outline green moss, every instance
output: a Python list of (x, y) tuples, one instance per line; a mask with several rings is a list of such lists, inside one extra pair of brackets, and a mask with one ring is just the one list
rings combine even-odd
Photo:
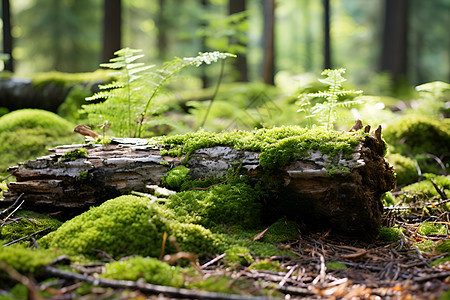
[(431, 252), (432, 252), (435, 247), (435, 242), (431, 240), (426, 240), (420, 243), (414, 243), (413, 246), (416, 246), (420, 251)]
[(70, 88), (75, 85), (84, 83), (95, 82), (102, 82), (107, 81), (110, 77), (110, 72), (100, 69), (94, 72), (82, 73), (66, 73), (54, 71), (50, 72), (46, 72), (33, 74), (32, 79), (32, 85), (39, 89), (43, 87), (48, 84), (53, 84), (53, 85), (65, 88)]
[(232, 266), (240, 265), (243, 266), (249, 266), (254, 260), (253, 256), (251, 254), (249, 249), (245, 247), (236, 245), (229, 247), (225, 252), (226, 256), (223, 260), (227, 265)]
[(23, 210), (19, 210), (19, 211), (15, 213), (14, 218), (18, 220), (17, 222), (13, 222), (2, 226), (0, 235), (1, 239), (10, 240), (10, 241), (18, 239), (32, 233), (46, 228), (51, 228), (48, 230), (52, 231), (56, 230), (61, 225), (60, 221), (45, 215), (40, 214), (35, 212)]
[(306, 154), (308, 150), (317, 150), (329, 156), (331, 160), (338, 158), (339, 154), (347, 155), (351, 154), (355, 146), (364, 140), (366, 135), (361, 131), (351, 133), (347, 132), (329, 131), (319, 127), (315, 127), (311, 129), (302, 128), (297, 126), (283, 126), (270, 129), (260, 129), (249, 132), (245, 131), (239, 131), (216, 133), (200, 131), (169, 137), (156, 138), (150, 141), (150, 143), (161, 143), (170, 145), (170, 149), (162, 150), (163, 155), (179, 156), (188, 155), (197, 149), (218, 146), (230, 146), (240, 150), (244, 150), (261, 152), (259, 159), (262, 167), (268, 169), (273, 169), (279, 166), (282, 166)]
[[(437, 172), (442, 171), (441, 167), (431, 158), (427, 157), (424, 153), (432, 154), (441, 157), (441, 155), (450, 152), (450, 121), (446, 120), (441, 120), (431, 119), (414, 115), (409, 115), (402, 117), (390, 124), (384, 131), (384, 137), (389, 145), (393, 145), (396, 152), (405, 155), (412, 155), (419, 163), (423, 172)], [(444, 156), (443, 163), (448, 167), (450, 160), (450, 156)]]
[[(200, 254), (213, 253), (217, 253), (222, 252), (224, 240), (219, 236), (214, 234), (208, 229), (202, 226), (197, 224), (185, 223), (174, 221), (172, 221), (168, 223), (169, 229), (170, 227), (169, 234), (175, 237), (178, 244), (182, 251)], [(168, 245), (168, 249), (172, 252), (176, 252), (172, 245)]]
[[(46, 250), (30, 248), (26, 248), (23, 246), (14, 244), (9, 246), (3, 247), (0, 246), (0, 261), (4, 262), (9, 266), (17, 271), (22, 274), (35, 274), (40, 272), (44, 266), (50, 263), (56, 256), (54, 252)], [(0, 269), (0, 275), (2, 272)]]
[(84, 148), (79, 148), (67, 152), (63, 154), (60, 158), (61, 160), (68, 161), (73, 161), (79, 158), (86, 158), (88, 155), (88, 153), (86, 149)]
[(188, 178), (189, 169), (182, 165), (180, 165), (168, 171), (166, 175), (162, 176), (161, 180), (163, 184), (167, 185), (171, 188), (175, 189), (180, 187), (184, 181)]
[[(64, 249), (74, 254), (93, 255), (92, 249), (100, 249), (115, 257), (121, 257), (134, 254), (145, 256), (158, 257), (161, 251), (164, 231), (175, 237), (180, 247), (183, 251), (198, 253), (213, 253), (220, 250), (222, 241), (208, 230), (199, 225), (179, 222), (173, 219), (173, 212), (169, 209), (154, 203), (145, 198), (127, 195), (110, 200), (97, 207), (93, 207), (88, 211), (66, 222), (56, 231), (44, 237), (40, 241), (43, 246), (47, 247)], [(165, 249), (170, 252), (176, 252), (168, 242)]]
[(394, 168), (396, 173), (397, 185), (402, 185), (407, 184), (418, 181), (418, 175), (416, 165), (413, 159), (410, 158), (397, 153), (393, 153), (388, 155), (386, 159)]
[(450, 255), (445, 255), (447, 256), (441, 257), (439, 258), (430, 263), (431, 266), (435, 266), (446, 263), (446, 262), (450, 261)]
[(445, 253), (450, 252), (450, 240), (446, 239), (448, 240), (442, 240), (436, 243), (435, 252), (441, 253)]
[(383, 203), (383, 205), (389, 207), (389, 206), (393, 206), (398, 202), (391, 192), (387, 192), (382, 195), (381, 199)]
[(69, 144), (80, 140), (78, 135), (73, 134), (74, 125), (69, 122), (50, 112), (42, 110), (32, 109), (22, 109), (0, 117), (0, 142), (2, 155), (0, 157), (0, 172), (4, 172), (6, 168), (19, 162), (38, 157), (48, 153), (47, 149), (58, 144)]
[(279, 243), (294, 239), (299, 236), (298, 228), (296, 223), (285, 218), (282, 218), (271, 225), (268, 230), (265, 234), (262, 241), (266, 242), (275, 243)]
[(422, 195), (426, 195), (428, 197), (433, 197), (439, 195), (430, 180), (431, 178), (437, 184), (440, 189), (444, 188), (444, 192), (448, 195), (450, 194), (450, 176), (441, 176), (433, 174), (424, 174), (425, 180), (406, 186), (401, 189), (404, 192), (413, 193)]
[(397, 241), (403, 237), (403, 234), (401, 229), (400, 228), (382, 227), (379, 229), (378, 239), (385, 242), (393, 242)]
[(330, 262), (326, 263), (326, 266), (328, 270), (346, 270), (347, 268), (347, 266), (343, 263), (335, 261), (334, 262)]
[(249, 269), (254, 270), (265, 270), (269, 271), (278, 272), (280, 271), (280, 265), (281, 265), (279, 261), (274, 261), (267, 259), (262, 259), (264, 260), (260, 260), (253, 263), (249, 266)]
[(258, 225), (260, 221), (260, 206), (259, 199), (261, 194), (260, 191), (243, 182), (238, 183), (228, 182), (227, 183), (214, 186), (210, 188), (184, 191), (170, 196), (169, 200), (168, 207), (173, 209), (178, 217), (189, 222), (197, 223), (209, 227), (223, 224), (232, 225), (239, 225), (245, 228), (252, 228)]
[(105, 266), (105, 270), (101, 277), (104, 278), (120, 280), (128, 280), (135, 281), (139, 279), (142, 279), (147, 282), (153, 284), (168, 286), (179, 287), (183, 286), (183, 277), (179, 268), (172, 267), (166, 263), (150, 257), (135, 256), (126, 260), (113, 262), (109, 263)]
[(147, 199), (134, 196), (122, 196), (117, 198), (107, 201), (98, 207), (93, 207), (88, 211), (66, 222), (56, 231), (48, 235), (41, 239), (42, 243), (49, 247), (66, 249), (76, 253), (89, 255), (93, 254), (92, 249), (100, 249), (107, 252), (114, 257), (120, 257), (135, 254), (146, 256), (158, 256), (161, 250), (162, 238), (164, 231), (167, 231), (167, 226), (165, 221), (160, 214), (160, 211), (156, 205), (151, 205)]
[(421, 235), (426, 236), (432, 234), (447, 234), (447, 226), (444, 224), (437, 224), (439, 223), (434, 224), (431, 222), (424, 222), (419, 226), (418, 233)]

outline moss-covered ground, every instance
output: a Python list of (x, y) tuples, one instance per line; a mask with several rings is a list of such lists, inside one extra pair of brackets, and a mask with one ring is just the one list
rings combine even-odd
[[(244, 176), (232, 176), (234, 169), (222, 178), (209, 178), (199, 181), (190, 179), (188, 166), (177, 167), (167, 174), (161, 185), (178, 191), (167, 198), (151, 198), (126, 195), (108, 201), (69, 220), (59, 220), (54, 216), (38, 214), (20, 209), (13, 213), (1, 210), (1, 244), (14, 243), (0, 248), (0, 299), (25, 299), (33, 291), (24, 278), (34, 279), (39, 290), (33, 290), (44, 298), (58, 297), (64, 290), (73, 297), (90, 297), (142, 299), (146, 297), (138, 288), (146, 283), (198, 290), (254, 296), (291, 297), (342, 298), (350, 294), (360, 297), (434, 299), (448, 295), (449, 241), (450, 184), (447, 172), (449, 164), (450, 124), (444, 99), (418, 99), (415, 108), (425, 116), (410, 110), (394, 113), (387, 108), (396, 105), (397, 99), (379, 97), (371, 100), (384, 103), (386, 108), (381, 111), (373, 107), (368, 96), (366, 105), (354, 108), (360, 113), (371, 112), (363, 120), (374, 120), (373, 125), (383, 123), (383, 137), (388, 143), (387, 161), (396, 169), (398, 187), (384, 196), (385, 214), (377, 240), (370, 244), (332, 236), (325, 232), (311, 234), (303, 231), (302, 226), (283, 218), (271, 224), (262, 224), (259, 217), (261, 189), (249, 183)], [(171, 145), (163, 151), (164, 155), (185, 156), (202, 147), (231, 146), (237, 149), (261, 152), (260, 163), (267, 170), (285, 164), (310, 150), (318, 150), (332, 158), (341, 154), (346, 155), (366, 136), (362, 131), (347, 133), (354, 120), (335, 124), (341, 131), (326, 131), (318, 127), (307, 129), (292, 125), (315, 123), (298, 113), (297, 97), (281, 97), (277, 87), (250, 84), (224, 86), (213, 107), (204, 128), (217, 131), (200, 130), (181, 135), (176, 132), (197, 129), (190, 125), (203, 118), (207, 106), (197, 101), (165, 99), (175, 124), (168, 136), (150, 139), (150, 143)], [(84, 122), (78, 110), (90, 92), (80, 82), (104, 77), (100, 72), (91, 76), (86, 74), (71, 76), (55, 73), (36, 76), (32, 83), (38, 88), (50, 83), (66, 88), (75, 85), (59, 109), (59, 115), (43, 111), (26, 109), (10, 113), (0, 108), (0, 155), (1, 190), (7, 189), (3, 174), (8, 166), (46, 154), (46, 148), (59, 144), (79, 143), (84, 140), (73, 132), (73, 127)], [(50, 277), (45, 267), (59, 257), (57, 264), (51, 266), (70, 274), (100, 280), (127, 280), (140, 284), (130, 289), (103, 288), (76, 277), (63, 282), (55, 275)], [(83, 152), (75, 151), (63, 159), (84, 156)], [(350, 112), (344, 109), (338, 112), (352, 119)], [(237, 130), (221, 131), (230, 124)], [(303, 92), (313, 92), (317, 90), (302, 87)], [(260, 96), (262, 92), (270, 96), (270, 100)], [(16, 240), (29, 235), (34, 236), (20, 241)], [(15, 271), (28, 277), (17, 277)], [(249, 104), (249, 98), (258, 100)], [(199, 94), (190, 90), (186, 94)], [(32, 234), (45, 229), (41, 234)]]

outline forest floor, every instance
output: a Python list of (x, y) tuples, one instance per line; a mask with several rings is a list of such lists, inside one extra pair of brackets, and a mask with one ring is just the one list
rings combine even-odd
[[(258, 298), (315, 299), (446, 299), (442, 294), (448, 296), (450, 283), (450, 261), (434, 266), (429, 264), (437, 259), (445, 257), (448, 253), (437, 253), (433, 251), (423, 251), (420, 245), (427, 241), (445, 241), (449, 236), (439, 234), (423, 236), (417, 232), (424, 219), (449, 224), (449, 212), (437, 216), (389, 211), (385, 216), (385, 220), (391, 226), (403, 229), (403, 238), (391, 243), (377, 241), (370, 243), (352, 240), (345, 237), (332, 236), (327, 233), (305, 234), (290, 242), (278, 246), (290, 250), (295, 256), (270, 257), (270, 261), (280, 261), (280, 272), (259, 270), (242, 267), (226, 268), (221, 262), (222, 255), (196, 266), (203, 279), (211, 277), (218, 278), (225, 276), (233, 279), (228, 282), (230, 292), (238, 292), (238, 294), (230, 294), (182, 289), (153, 285), (138, 281), (130, 281), (99, 279), (98, 275), (105, 263), (89, 263), (85, 265), (70, 265), (72, 271), (65, 271), (49, 265), (45, 270), (54, 278), (60, 279), (51, 283), (45, 281), (32, 284), (33, 278), (20, 276), (9, 270), (9, 275), (28, 287), (29, 299), (41, 299), (38, 292), (45, 290), (52, 296), (46, 299), (169, 299), (177, 298), (188, 299), (254, 299)], [(84, 285), (84, 291), (81, 296), (78, 291)]]

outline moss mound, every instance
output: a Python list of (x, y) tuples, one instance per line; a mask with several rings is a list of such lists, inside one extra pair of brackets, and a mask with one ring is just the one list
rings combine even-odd
[[(50, 263), (57, 256), (51, 251), (39, 249), (27, 248), (20, 245), (14, 245), (16, 244), (5, 247), (0, 246), (0, 262), (4, 262), (10, 267), (22, 274), (35, 274), (40, 272), (44, 266)], [(0, 270), (0, 274), (4, 271)]]
[(406, 186), (401, 189), (403, 192), (407, 192), (411, 194), (425, 195), (429, 197), (439, 196), (435, 188), (431, 182), (431, 178), (437, 184), (440, 189), (444, 188), (444, 192), (448, 195), (450, 194), (450, 176), (441, 176), (433, 174), (424, 174), (425, 180)]
[(238, 225), (244, 228), (253, 228), (260, 223), (260, 205), (259, 200), (261, 193), (256, 189), (245, 183), (229, 183), (214, 186), (210, 188), (189, 190), (172, 195), (169, 199), (168, 207), (173, 209), (178, 218), (209, 227), (213, 227), (219, 225)]
[(412, 183), (417, 181), (419, 176), (417, 170), (414, 160), (410, 158), (397, 153), (393, 153), (388, 155), (386, 159), (394, 168), (396, 173), (397, 185), (402, 185)]
[[(161, 251), (164, 231), (174, 236), (183, 251), (190, 251), (198, 253), (205, 252), (215, 252), (220, 245), (220, 241), (210, 231), (199, 225), (180, 223), (172, 218), (172, 212), (156, 204), (145, 198), (127, 195), (110, 200), (97, 207), (93, 207), (88, 211), (66, 222), (57, 230), (44, 237), (40, 241), (46, 247), (65, 249), (72, 252), (87, 255), (93, 255), (92, 249), (101, 249), (116, 258), (135, 254), (145, 256), (158, 257)], [(175, 252), (172, 245), (167, 245), (166, 250)]]
[(34, 158), (47, 154), (47, 148), (59, 144), (68, 144), (81, 141), (79, 137), (73, 133), (74, 125), (55, 114), (44, 110), (32, 109), (24, 109), (12, 112), (0, 117), (0, 142), (2, 154), (0, 157), (0, 172), (4, 172), (7, 167), (21, 161)]
[[(393, 146), (393, 151), (405, 155), (414, 155), (416, 160), (430, 160), (430, 163), (436, 164), (433, 159), (417, 156), (425, 153), (432, 154), (440, 157), (444, 154), (450, 152), (450, 122), (448, 119), (442, 120), (436, 120), (423, 117), (409, 115), (400, 118), (389, 125), (384, 132), (384, 137), (389, 144)], [(450, 161), (448, 154), (444, 159), (444, 164), (448, 167)], [(422, 170), (425, 171), (439, 171), (440, 167), (435, 170)], [(420, 166), (426, 168), (426, 162)]]
[(183, 285), (183, 278), (179, 268), (172, 267), (166, 263), (150, 257), (135, 256), (126, 260), (113, 262), (106, 265), (105, 268), (105, 272), (100, 276), (103, 278), (122, 280), (128, 280), (135, 281), (139, 279), (143, 279), (148, 283), (167, 286), (180, 287)]

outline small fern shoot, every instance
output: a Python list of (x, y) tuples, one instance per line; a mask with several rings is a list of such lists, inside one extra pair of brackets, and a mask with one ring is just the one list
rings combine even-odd
[(362, 90), (345, 90), (341, 84), (347, 80), (341, 75), (345, 73), (345, 69), (343, 68), (331, 70), (327, 69), (320, 74), (328, 77), (323, 79), (317, 79), (323, 83), (329, 85), (328, 90), (315, 93), (308, 94), (307, 97), (316, 97), (325, 98), (324, 102), (315, 104), (310, 110), (311, 114), (306, 117), (316, 117), (323, 127), (331, 130), (338, 117), (336, 109), (338, 107), (348, 107), (357, 104), (364, 103), (359, 99), (343, 101), (339, 101), (340, 97), (350, 96), (354, 95), (354, 96), (362, 94)]
[(90, 101), (104, 99), (103, 102), (84, 105), (83, 109), (88, 115), (89, 122), (93, 124), (103, 124), (106, 120), (110, 126), (114, 135), (118, 137), (141, 137), (142, 133), (143, 125), (146, 121), (146, 117), (149, 110), (154, 99), (159, 93), (164, 85), (168, 81), (177, 73), (187, 67), (192, 65), (197, 67), (203, 64), (209, 64), (218, 60), (234, 56), (233, 54), (217, 52), (200, 53), (197, 57), (177, 58), (165, 63), (161, 69), (153, 70), (154, 66), (136, 62), (139, 59), (143, 57), (142, 50), (125, 48), (115, 52), (116, 57), (111, 59), (109, 63), (99, 65), (114, 70), (118, 70), (112, 74), (116, 79), (114, 83), (98, 86), (102, 90), (86, 100)]
[(182, 59), (176, 58), (170, 62), (166, 62), (162, 68), (154, 72), (150, 72), (146, 80), (153, 86), (152, 92), (151, 93), (147, 100), (144, 108), (140, 115), (138, 122), (138, 135), (141, 136), (142, 132), (142, 126), (145, 120), (146, 115), (152, 101), (160, 90), (163, 85), (169, 80), (177, 73), (185, 68), (189, 66), (193, 66), (198, 67), (204, 64), (209, 64), (216, 62), (220, 59), (224, 60), (229, 57), (236, 57), (235, 55), (228, 53), (222, 53), (218, 51), (213, 52), (199, 53), (199, 55), (195, 57), (186, 57)]

